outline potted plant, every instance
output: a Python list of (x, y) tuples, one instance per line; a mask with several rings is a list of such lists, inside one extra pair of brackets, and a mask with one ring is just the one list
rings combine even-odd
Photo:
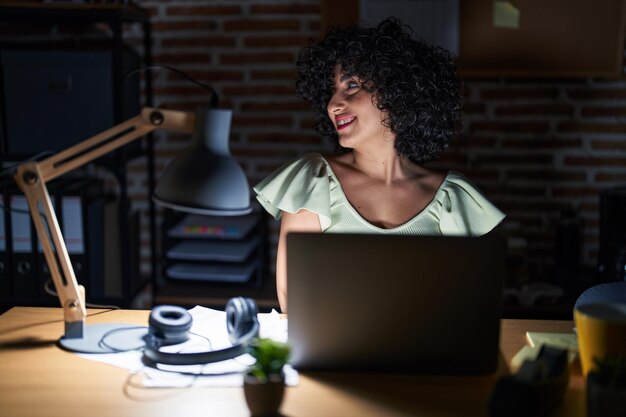
[(290, 349), (289, 345), (266, 338), (259, 338), (252, 343), (250, 353), (256, 360), (255, 365), (254, 363), (244, 376), (244, 392), (247, 404), (252, 416), (256, 417), (277, 415), (284, 393), (285, 380), (283, 370), (284, 365), (286, 364), (289, 357)]
[(587, 379), (587, 404), (589, 417), (610, 417), (617, 416), (621, 417), (626, 416), (626, 356), (610, 356), (600, 360), (594, 359), (596, 365), (594, 369), (589, 372)]

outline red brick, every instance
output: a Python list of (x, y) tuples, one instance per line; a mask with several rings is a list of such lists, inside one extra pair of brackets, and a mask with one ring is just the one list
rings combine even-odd
[(307, 45), (309, 38), (301, 36), (293, 37), (251, 37), (244, 39), (244, 46), (249, 47), (297, 47), (299, 48)]
[(555, 88), (514, 88), (505, 87), (501, 88), (485, 89), (480, 91), (480, 98), (488, 100), (501, 100), (522, 99), (557, 98), (559, 94), (559, 90)]
[(162, 53), (164, 54), (155, 55), (153, 58), (153, 62), (157, 62), (161, 64), (176, 64), (178, 68), (182, 63), (189, 64), (193, 63), (210, 64), (211, 60), (208, 53), (183, 53), (179, 54), (171, 53)]
[(591, 213), (595, 213), (599, 212), (599, 204), (597, 203), (592, 203), (587, 202), (580, 204), (578, 208), (580, 212)]
[(294, 80), (298, 78), (298, 74), (295, 68), (291, 70), (251, 70), (250, 76), (252, 80), (266, 80), (270, 79), (279, 80)]
[(310, 22), (309, 26), (309, 30), (317, 34), (319, 34), (319, 33), (321, 29), (321, 23), (319, 20), (315, 20), (315, 21)]
[(539, 186), (527, 185), (505, 184), (492, 185), (484, 184), (479, 187), (487, 195), (511, 195), (529, 197), (539, 197), (547, 195), (545, 187)]
[(482, 180), (490, 180), (497, 179), (500, 175), (497, 169), (485, 169), (474, 167), (470, 169), (464, 170), (464, 174), (470, 179), (475, 181)]
[(553, 195), (557, 197), (580, 197), (599, 196), (601, 188), (595, 187), (555, 187), (552, 191)]
[(232, 123), (238, 127), (249, 126), (280, 126), (287, 127), (291, 126), (292, 122), (291, 117), (261, 117), (239, 116), (235, 116)]
[(289, 4), (285, 5), (267, 4), (261, 4), (257, 5), (251, 5), (250, 12), (254, 14), (316, 14), (316, 15), (321, 13), (320, 6), (317, 4)]
[(594, 180), (597, 182), (626, 182), (626, 173), (621, 172), (623, 173), (598, 173), (594, 176)]
[(622, 116), (626, 116), (626, 107), (584, 107), (581, 111), (582, 116), (594, 117), (598, 116), (607, 117), (615, 116), (619, 117)]
[(484, 114), (486, 110), (486, 105), (483, 103), (464, 103), (463, 106), (463, 113), (468, 114)]
[(607, 150), (626, 151), (626, 142), (623, 138), (619, 140), (613, 140), (615, 141), (607, 140), (593, 140), (591, 143), (592, 149), (599, 150)]
[(615, 166), (622, 167), (626, 166), (626, 157), (616, 157), (612, 158), (608, 157), (581, 157), (569, 156), (564, 158), (564, 164), (574, 166), (590, 166), (594, 167), (609, 166)]
[(512, 105), (500, 106), (495, 109), (495, 114), (499, 116), (513, 116), (536, 115), (546, 115), (550, 116), (557, 115), (573, 115), (573, 108), (571, 105), (559, 103), (554, 103), (552, 104), (519, 105)]
[[(239, 81), (243, 80), (243, 73), (234, 71), (200, 71), (188, 70), (184, 72), (191, 77), (206, 84), (209, 84), (213, 81), (219, 80), (220, 81)], [(167, 76), (169, 80), (180, 80), (185, 79), (180, 75), (175, 73), (171, 73)]]
[(262, 85), (245, 85), (243, 86), (239, 86), (225, 87), (223, 90), (224, 95), (231, 96), (257, 96), (266, 95), (266, 98), (271, 99), (271, 96), (276, 95), (290, 95), (294, 94), (294, 88), (292, 87), (270, 85), (266, 86)]
[(561, 182), (574, 181), (584, 181), (587, 177), (586, 173), (581, 171), (556, 171), (552, 169), (506, 169), (506, 175), (507, 179), (515, 180), (542, 181), (548, 182), (557, 181)]
[(303, 129), (314, 130), (316, 126), (316, 120), (312, 118), (303, 118), (300, 123), (300, 127)]
[(597, 89), (593, 90), (587, 89), (572, 89), (567, 92), (569, 97), (573, 99), (588, 99), (592, 100), (597, 99), (615, 99), (626, 98), (626, 89), (614, 88), (608, 89)]
[(253, 112), (258, 111), (287, 111), (308, 110), (309, 107), (307, 103), (303, 101), (277, 102), (269, 102), (265, 101), (263, 102), (245, 102), (241, 104), (241, 111), (251, 111)]
[(156, 7), (148, 7), (142, 6), (148, 13), (150, 17), (153, 17), (158, 15), (159, 13), (159, 9)]
[(240, 15), (242, 11), (241, 7), (237, 6), (173, 6), (166, 9), (168, 15), (173, 16), (192, 16), (196, 17), (201, 16), (209, 17), (213, 16), (236, 15)]
[(192, 86), (188, 87), (158, 87), (153, 89), (155, 96), (194, 96), (203, 95), (208, 97), (210, 94), (208, 91), (198, 86)]
[(475, 121), (470, 123), (470, 132), (481, 131), (516, 133), (544, 133), (548, 132), (550, 127), (548, 122), (542, 121), (496, 122), (498, 121)]
[(181, 47), (213, 47), (218, 46), (231, 47), (235, 47), (235, 38), (231, 37), (221, 37), (204, 36), (200, 37), (195, 37), (173, 38), (164, 39), (160, 42), (163, 48)]
[(448, 149), (442, 152), (438, 160), (439, 163), (450, 163), (452, 162), (462, 164), (466, 163), (468, 160), (468, 156), (466, 152), (462, 152), (454, 151), (452, 149)]
[(224, 54), (220, 55), (220, 63), (225, 64), (243, 64), (260, 63), (265, 64), (288, 63), (295, 63), (295, 56), (293, 53), (283, 52), (270, 52), (266, 53), (252, 53)]
[(463, 135), (459, 137), (454, 139), (451, 147), (468, 147), (472, 148), (477, 147), (492, 147), (496, 145), (498, 139), (491, 137), (486, 136), (469, 134), (470, 135)]
[(181, 21), (173, 22), (168, 21), (164, 22), (163, 21), (159, 22), (152, 23), (152, 29), (156, 32), (183, 31), (214, 31), (217, 26), (215, 22), (211, 21), (189, 21), (179, 22)]
[(266, 32), (271, 31), (297, 31), (300, 27), (300, 20), (294, 19), (270, 19), (272, 20), (264, 19), (247, 19), (243, 20), (234, 20), (223, 22), (223, 29), (228, 32), (239, 31), (262, 31)]
[(528, 154), (524, 155), (508, 154), (486, 155), (478, 155), (473, 159), (473, 163), (480, 165), (490, 164), (494, 166), (507, 166), (511, 164), (545, 165), (553, 163), (553, 154), (536, 154)]
[(558, 130), (562, 132), (583, 132), (606, 133), (626, 133), (626, 123), (584, 123), (573, 121), (568, 121), (566, 122), (562, 122), (558, 124)]
[(582, 145), (582, 140), (579, 138), (558, 138), (552, 137), (544, 138), (541, 137), (530, 139), (508, 138), (502, 140), (502, 145), (504, 148), (517, 149), (552, 149), (575, 148), (580, 148)]

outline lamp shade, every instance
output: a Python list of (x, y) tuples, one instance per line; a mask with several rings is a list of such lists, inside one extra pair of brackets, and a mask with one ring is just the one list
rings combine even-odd
[(200, 108), (196, 112), (196, 120), (195, 131), (190, 145), (174, 158), (165, 169), (156, 187), (153, 198), (157, 204), (180, 211), (209, 215), (233, 216), (251, 213), (249, 184), (243, 170), (230, 153), (228, 144), (232, 114), (232, 110)]

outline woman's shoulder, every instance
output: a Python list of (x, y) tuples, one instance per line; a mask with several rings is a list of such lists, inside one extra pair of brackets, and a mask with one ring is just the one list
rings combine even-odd
[(446, 230), (441, 230), (450, 234), (459, 234), (480, 235), (485, 234), (502, 221), (505, 216), (487, 197), (483, 192), (464, 175), (455, 171), (448, 171), (438, 193), (441, 210), (441, 224), (450, 223)]
[(288, 162), (281, 167), (278, 171), (285, 170), (302, 170), (319, 171), (324, 169), (328, 167), (329, 165), (328, 161), (325, 156), (320, 153), (316, 152), (310, 152), (304, 154), (297, 158)]
[(330, 185), (328, 164), (320, 153), (307, 153), (296, 159), (288, 162), (276, 170), (253, 188), (257, 195), (257, 199), (276, 219), (280, 218), (282, 211), (295, 213), (302, 209), (306, 209), (317, 214), (330, 218), (330, 211), (328, 206)]

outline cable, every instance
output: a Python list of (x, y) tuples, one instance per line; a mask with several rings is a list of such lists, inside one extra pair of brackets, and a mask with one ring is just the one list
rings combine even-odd
[[(85, 307), (90, 308), (94, 308), (112, 310), (117, 310), (121, 309), (121, 307), (114, 305), (105, 305), (90, 303), (85, 303)], [(55, 297), (59, 297), (55, 290), (50, 287), (52, 280), (49, 278), (45, 281), (44, 286), (44, 291), (48, 294)]]
[(110, 330), (104, 333), (98, 343), (98, 346), (111, 350), (111, 353), (121, 353), (131, 351), (139, 350), (144, 348), (144, 344), (135, 348), (119, 349), (115, 347), (110, 345), (106, 342), (106, 338), (110, 336), (115, 333), (126, 331), (141, 329), (146, 329), (149, 327), (143, 326), (135, 326), (133, 327), (127, 327), (115, 329)]
[(10, 170), (13, 169), (26, 162), (37, 160), (42, 157), (55, 154), (55, 152), (50, 150), (46, 150), (38, 153), (22, 161), (6, 167), (0, 171), (0, 177), (4, 176), (5, 173)]
[(195, 79), (186, 73), (176, 68), (161, 64), (152, 64), (154, 65), (145, 66), (134, 70), (129, 72), (123, 77), (123, 81), (135, 74), (143, 72), (150, 69), (166, 69), (175, 73), (183, 77), (189, 81), (207, 90), (211, 93), (210, 103), (211, 107), (216, 107), (219, 101), (219, 97), (213, 88), (208, 85), (201, 82)]

